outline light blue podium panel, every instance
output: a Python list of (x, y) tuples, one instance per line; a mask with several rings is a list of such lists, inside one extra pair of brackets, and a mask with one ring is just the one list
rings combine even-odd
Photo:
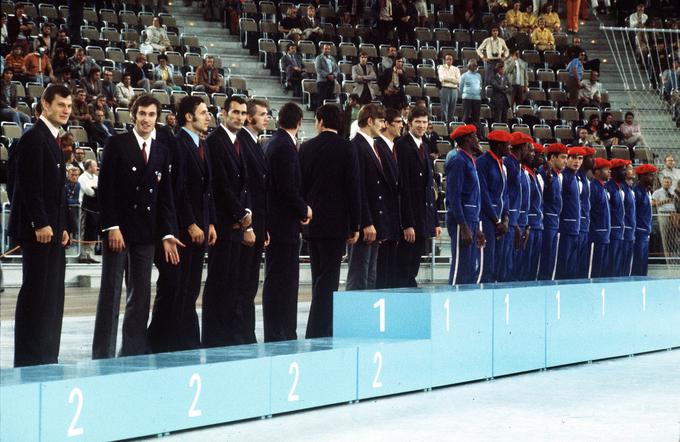
[(46, 440), (109, 440), (130, 438), (266, 415), (269, 408), (269, 358), (261, 356), (258, 349), (219, 349), (115, 359), (78, 364), (82, 374), (56, 381), (42, 383), (41, 426), (41, 439)]
[(266, 351), (271, 357), (271, 414), (280, 413), (356, 400), (357, 372), (357, 345), (351, 345), (334, 343), (332, 338), (283, 342), (266, 345)]
[(432, 387), (431, 378), (431, 340), (405, 340), (403, 341), (387, 341), (372, 343), (368, 341), (359, 344), (358, 351), (358, 399), (389, 395), (428, 388)]
[(523, 287), (518, 283), (512, 284), (497, 284), (493, 290), (493, 376), (498, 376), (545, 368), (545, 286)]
[(647, 279), (640, 282), (638, 289), (639, 311), (636, 322), (637, 326), (636, 353), (678, 347), (680, 346), (680, 279)]
[(492, 377), (492, 303), (493, 299), (492, 290), (482, 290), (478, 287), (462, 286), (458, 288), (454, 287), (442, 288), (432, 294), (431, 330), (432, 350), (432, 386), (440, 386), (488, 378)]
[(430, 339), (430, 328), (431, 294), (417, 289), (393, 289), (385, 290), (335, 292), (333, 299), (334, 308), (333, 313), (333, 336), (337, 338), (350, 338), (355, 337), (385, 339)]

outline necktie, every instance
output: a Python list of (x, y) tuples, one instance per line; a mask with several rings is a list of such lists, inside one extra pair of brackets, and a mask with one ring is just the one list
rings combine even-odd
[(145, 165), (146, 164), (148, 163), (148, 156), (146, 150), (146, 142), (143, 142), (142, 147), (142, 153)]
[(425, 156), (424, 143), (420, 142), (422, 143), (419, 146), (419, 154), (421, 161), (425, 159)]
[(372, 145), (371, 145), (375, 155), (380, 169), (382, 170), (383, 165), (382, 164), (382, 160), (380, 156), (379, 152), (375, 144), (375, 142), (373, 142)]
[(201, 139), (199, 142), (199, 146), (198, 150), (199, 156), (202, 161), (204, 161), (204, 144), (205, 144), (204, 140)]
[(240, 143), (238, 139), (236, 139), (233, 144), (234, 146), (235, 151), (237, 156), (240, 156)]
[(58, 134), (55, 140), (60, 150), (62, 147), (62, 143), (61, 138)]
[(365, 65), (361, 65), (363, 70), (363, 74), (366, 75), (367, 75), (367, 66)]

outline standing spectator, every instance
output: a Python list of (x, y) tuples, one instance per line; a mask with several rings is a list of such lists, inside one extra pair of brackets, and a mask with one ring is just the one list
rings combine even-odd
[(671, 181), (671, 185), (670, 189), (673, 191), (678, 188), (680, 188), (678, 184), (680, 181), (680, 169), (676, 168), (675, 165), (676, 161), (673, 155), (669, 153), (664, 159), (664, 163), (665, 167), (660, 170), (658, 174), (659, 180), (661, 180), (667, 176)]
[(566, 67), (569, 74), (569, 77), (567, 86), (569, 94), (569, 104), (572, 106), (577, 106), (579, 99), (580, 87), (583, 75), (583, 63), (586, 55), (584, 51), (582, 51), (578, 54), (578, 58), (573, 58)]
[(406, 96), (404, 90), (405, 85), (408, 84), (408, 78), (403, 69), (404, 60), (402, 54), (397, 54), (392, 68), (383, 70), (379, 78), (378, 83), (383, 95), (383, 102), (384, 106), (390, 108), (401, 109), (406, 102)]
[(507, 58), (509, 54), (509, 51), (505, 41), (499, 37), (499, 29), (497, 25), (491, 27), (491, 36), (483, 40), (481, 44), (477, 49), (477, 53), (484, 62), (485, 64), (485, 72), (484, 85), (490, 85), (496, 73), (495, 66), (498, 64), (503, 64), (503, 60)]
[[(542, 19), (538, 19), (538, 27), (534, 29), (531, 35), (531, 41), (537, 50), (542, 52), (546, 50), (555, 50), (555, 41), (554, 37), (552, 33), (549, 29), (545, 28), (545, 21)], [(581, 1), (579, 0), (567, 0), (570, 1)]]
[(641, 133), (640, 125), (634, 121), (634, 114), (628, 110), (625, 115), (623, 124), (620, 125), (618, 129), (621, 135), (621, 139), (620, 142), (628, 147), (631, 153), (631, 158), (634, 158), (634, 149), (636, 146), (645, 147), (646, 145), (644, 138)]
[(297, 97), (301, 95), (301, 86), (302, 74), (304, 67), (301, 56), (297, 52), (297, 46), (293, 43), (288, 43), (286, 49), (286, 53), (281, 60), (282, 69), (286, 75), (286, 84), (283, 91), (287, 94), (289, 90), (293, 89), (293, 95)]
[(461, 76), (459, 68), (453, 65), (453, 57), (450, 53), (444, 56), (444, 63), (437, 67), (438, 78), (441, 84), (440, 94), (441, 112), (442, 119), (447, 123), (454, 120), (458, 96), (458, 92)]
[(170, 130), (173, 134), (177, 134), (179, 129), (177, 125), (178, 124), (177, 117), (174, 112), (171, 111), (171, 112), (166, 115), (166, 125), (169, 131)]
[(59, 48), (63, 49), (67, 57), (71, 57), (73, 53), (73, 49), (71, 44), (68, 39), (67, 31), (60, 29), (57, 33), (56, 41), (55, 40), (51, 51), (53, 56)]
[(379, 9), (377, 25), (378, 38), (378, 42), (381, 43), (390, 41), (390, 36), (394, 28), (393, 15), (393, 7), (392, 0), (377, 0), (377, 2)]
[(78, 88), (73, 103), (71, 118), (74, 124), (82, 126), (86, 123), (92, 122), (92, 117), (89, 111), (89, 107), (87, 103), (87, 94), (83, 88)]
[(547, 28), (551, 30), (554, 33), (559, 33), (561, 29), (561, 24), (559, 16), (556, 12), (554, 12), (552, 3), (543, 4), (542, 13), (539, 18), (543, 19)]
[(91, 69), (86, 78), (81, 80), (81, 87), (85, 89), (89, 100), (92, 100), (103, 92), (102, 87), (100, 80), (101, 76), (101, 70), (97, 67), (92, 69)]
[(79, 262), (84, 263), (99, 263), (94, 259), (95, 251), (94, 242), (98, 241), (99, 237), (100, 215), (100, 209), (97, 195), (98, 183), (98, 166), (96, 161), (92, 159), (85, 160), (85, 172), (81, 174), (78, 180), (80, 187), (80, 194), (79, 196), (81, 205), (80, 216), (80, 239), (86, 243), (81, 244), (81, 251)]
[(97, 65), (93, 58), (86, 55), (84, 48), (77, 48), (75, 54), (69, 58), (69, 64), (72, 76), (74, 78), (78, 80), (86, 78), (90, 70), (97, 66)]
[(122, 76), (122, 80), (116, 85), (115, 92), (116, 98), (118, 105), (124, 107), (128, 107), (131, 101), (135, 94), (131, 84), (131, 78), (130, 74), (126, 72)]
[(504, 67), (503, 63), (500, 63), (495, 66), (495, 74), (491, 82), (492, 91), (491, 106), (493, 108), (494, 122), (499, 123), (506, 123), (507, 119), (507, 112), (509, 105), (507, 95), (510, 90), (508, 79), (504, 74)]
[(44, 46), (40, 46), (37, 50), (26, 55), (24, 59), (24, 74), (27, 81), (32, 82), (38, 82), (43, 85), (56, 80), (56, 79), (52, 71), (51, 63)]
[(649, 16), (645, 12), (645, 3), (639, 3), (636, 7), (636, 11), (629, 16), (629, 27), (634, 28), (643, 28), (647, 22)]
[(17, 109), (18, 98), (17, 85), (12, 83), (13, 71), (11, 68), (6, 68), (2, 74), (2, 79), (0, 83), (0, 119), (3, 121), (11, 121), (17, 123), (21, 129), (25, 123), (29, 123), (31, 121), (30, 117)]
[(668, 100), (670, 100), (673, 91), (680, 89), (680, 60), (673, 60), (672, 68), (669, 68), (663, 71), (661, 75), (662, 88), (664, 97)]
[(68, 229), (71, 238), (79, 238), (79, 218), (80, 206), (79, 202), (80, 194), (80, 186), (79, 181), (80, 171), (77, 167), (72, 167), (67, 168), (67, 180), (64, 186), (67, 208), (67, 213), (68, 217), (67, 221)]
[(396, 27), (400, 43), (402, 45), (407, 44), (414, 45), (416, 44), (415, 35), (415, 28), (417, 24), (417, 12), (412, 1), (408, 0), (395, 0), (393, 7), (393, 21)]
[(428, 16), (428, 8), (426, 0), (416, 0), (413, 2), (418, 16), (418, 20), (417, 25), (419, 27), (425, 27)]
[(482, 12), (478, 1), (474, 0), (466, 0), (462, 6), (463, 7), (456, 8), (456, 11), (460, 11), (460, 14), (457, 20), (463, 27), (471, 31), (481, 27)]
[(381, 72), (387, 69), (391, 69), (394, 65), (395, 60), (397, 56), (397, 49), (395, 45), (390, 45), (387, 50), (387, 54), (381, 57), (381, 62), (380, 64)]
[(202, 65), (196, 70), (194, 81), (194, 91), (202, 91), (210, 94), (224, 91), (221, 85), (220, 71), (213, 65), (215, 61), (213, 55), (209, 55), (204, 58)]
[(339, 73), (338, 65), (334, 57), (330, 55), (331, 51), (331, 44), (323, 44), (322, 49), (322, 53), (317, 56), (314, 63), (317, 76), (317, 105), (324, 105), (324, 100), (333, 99), (335, 90), (336, 80)]
[[(150, 90), (150, 76), (147, 70), (146, 62), (147, 60), (145, 54), (140, 54), (135, 58), (135, 62), (133, 64), (129, 64), (125, 72), (130, 74), (132, 86), (142, 88), (147, 92)], [(198, 78), (198, 70), (197, 72), (196, 78)]]
[[(581, 37), (574, 35), (572, 38), (572, 44), (565, 49), (564, 54), (567, 60), (571, 60), (578, 57), (581, 52), (586, 52), (581, 46)], [(591, 70), (600, 71), (600, 59), (596, 59), (588, 60), (587, 52), (585, 58), (583, 61), (583, 68), (587, 70)]]
[(578, 33), (579, 29), (579, 9), (581, 5), (581, 0), (566, 0), (567, 16), (567, 32), (571, 34), (572, 33)]
[(608, 112), (603, 113), (602, 121), (598, 129), (598, 136), (601, 141), (608, 151), (610, 151), (613, 145), (618, 145), (619, 143), (620, 134), (615, 126), (613, 119), (613, 115)]
[(659, 228), (664, 252), (667, 257), (672, 253), (672, 245), (674, 241), (674, 234), (673, 217), (677, 216), (676, 205), (678, 196), (673, 191), (673, 181), (670, 175), (666, 175), (661, 177), (661, 187), (652, 194), (652, 206), (656, 208), (658, 215)]
[(481, 76), (477, 71), (477, 63), (475, 59), (468, 60), (468, 71), (461, 76), (460, 87), (460, 91), (463, 102), (463, 121), (466, 123), (473, 123), (479, 128), (482, 87), (482, 80)]
[(509, 105), (512, 110), (517, 105), (525, 104), (525, 94), (528, 90), (529, 81), (528, 78), (528, 64), (520, 58), (520, 54), (518, 49), (511, 49), (510, 56), (505, 62), (505, 73), (510, 84), (511, 89), (509, 95)]
[(375, 82), (378, 79), (376, 73), (372, 65), (368, 65), (368, 56), (366, 52), (361, 52), (359, 58), (359, 64), (352, 66), (352, 78), (357, 84), (351, 92), (358, 95), (360, 104), (366, 104), (372, 101), (380, 93)]
[(437, 145), (441, 138), (434, 130), (432, 123), (433, 122), (429, 122), (425, 133), (423, 136), (423, 142), (427, 145), (429, 158), (433, 161), (439, 157)]
[(158, 15), (153, 17), (152, 25), (145, 29), (146, 37), (143, 45), (141, 46), (142, 52), (147, 53), (155, 51), (163, 52), (173, 49), (166, 30), (163, 24), (162, 18)]
[(602, 89), (602, 85), (598, 80), (599, 76), (599, 72), (595, 71), (591, 71), (589, 80), (582, 80), (579, 85), (579, 90), (578, 97), (579, 95), (578, 106), (586, 106), (599, 107), (602, 103), (601, 99)]

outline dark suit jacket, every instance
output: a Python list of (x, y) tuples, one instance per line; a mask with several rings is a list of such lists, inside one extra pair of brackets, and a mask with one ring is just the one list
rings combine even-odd
[(400, 174), (401, 223), (403, 228), (414, 227), (417, 237), (429, 238), (434, 236), (437, 223), (436, 210), (434, 203), (433, 176), (432, 165), (428, 158), (421, 159), (418, 149), (412, 136), (408, 132), (395, 142), (395, 146)]
[(233, 241), (241, 241), (242, 233), (240, 229), (234, 229), (231, 227), (247, 215), (246, 209), (250, 207), (250, 196), (247, 187), (247, 170), (246, 166), (244, 148), (241, 148), (241, 154), (237, 156), (235, 148), (224, 128), (220, 126), (206, 138), (206, 144), (211, 161), (211, 167), (216, 220), (215, 225), (218, 237), (224, 239), (229, 238)]
[(207, 148), (204, 149), (204, 161), (200, 157), (197, 148), (192, 138), (185, 130), (180, 130), (176, 137), (177, 147), (175, 164), (180, 165), (180, 175), (176, 186), (175, 201), (180, 232), (185, 232), (190, 225), (195, 224), (205, 232), (210, 224), (215, 224), (215, 210), (212, 189), (212, 181), (210, 156)]
[(57, 242), (61, 240), (61, 232), (67, 229), (66, 218), (66, 202), (64, 189), (65, 181), (65, 167), (62, 153), (47, 126), (39, 119), (34, 126), (24, 133), (15, 149), (16, 156), (15, 171), (16, 172), (13, 190), (12, 205), (9, 223), (9, 233), (12, 238), (18, 241), (35, 241), (35, 230), (50, 225), (54, 233), (53, 241)]
[(495, 73), (491, 82), (492, 90), (492, 97), (491, 99), (492, 107), (506, 107), (509, 105), (508, 101), (507, 96), (510, 86), (509, 81), (507, 76), (502, 76), (502, 77)]
[(302, 196), (301, 187), (301, 172), (297, 149), (289, 134), (284, 129), (279, 129), (273, 135), (265, 147), (265, 154), (270, 172), (269, 178), (270, 190), (267, 194), (267, 229), (272, 243), (294, 243), (298, 241), (300, 236), (300, 223), (307, 215), (307, 204)]
[(383, 196), (384, 203), (387, 213), (385, 227), (385, 239), (393, 241), (399, 241), (402, 237), (402, 231), (400, 218), (399, 197), (399, 169), (397, 161), (394, 154), (382, 138), (376, 138), (376, 145), (379, 150), (383, 164), (383, 168), (384, 178), (388, 189)]
[[(16, 41), (18, 36), (20, 32), (20, 26), (18, 16), (11, 14), (7, 18), (7, 23), (6, 23), (8, 35), (8, 43), (12, 44)], [(31, 19), (25, 15), (23, 17), (23, 24), (27, 24)], [(26, 34), (27, 38), (31, 34)]]
[[(387, 89), (389, 85), (392, 80), (392, 69), (385, 69), (378, 77), (377, 81), (380, 89), (382, 93)], [(399, 75), (399, 95), (404, 94), (404, 86), (408, 84), (409, 82), (408, 78), (404, 72), (403, 74)]]
[(245, 157), (248, 173), (247, 186), (249, 191), (251, 202), (251, 209), (253, 216), (253, 227), (257, 241), (265, 239), (266, 225), (267, 201), (268, 177), (269, 171), (263, 148), (253, 140), (247, 129), (243, 128), (238, 135), (243, 153)]
[(108, 120), (104, 120), (102, 123), (108, 128), (109, 132), (108, 134), (100, 125), (93, 122), (86, 122), (85, 127), (90, 143), (96, 143), (100, 146), (104, 145), (110, 136), (116, 134), (116, 131)]
[(356, 152), (349, 141), (330, 131), (324, 131), (316, 137), (302, 144), (299, 152), (302, 175), (302, 194), (312, 209), (313, 215), (306, 237), (312, 239), (346, 239), (349, 232), (359, 231), (361, 222), (361, 206), (359, 168)]
[(125, 72), (129, 73), (131, 77), (131, 84), (133, 88), (137, 87), (138, 82), (144, 78), (152, 79), (150, 73), (146, 65), (145, 65), (143, 69), (139, 67), (136, 63), (128, 63), (126, 67)]
[(107, 142), (102, 157), (98, 186), (98, 195), (101, 208), (101, 222), (103, 230), (115, 226), (119, 227), (126, 243), (145, 244), (152, 244), (167, 234), (178, 235), (172, 187), (171, 149), (164, 140), (163, 135), (157, 132), (156, 138), (151, 144), (148, 164), (144, 163), (143, 156), (133, 132), (113, 135)]

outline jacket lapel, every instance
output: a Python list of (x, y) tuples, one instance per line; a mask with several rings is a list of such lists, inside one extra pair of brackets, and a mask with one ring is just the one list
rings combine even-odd
[(38, 120), (38, 123), (35, 125), (40, 128), (46, 138), (50, 139), (49, 146), (49, 150), (56, 163), (63, 165), (64, 161), (63, 158), (63, 154), (56, 141), (56, 138), (52, 136), (52, 134), (46, 124), (42, 120)]
[[(181, 130), (180, 135), (184, 144), (184, 148), (190, 150), (190, 155), (196, 163), (201, 171), (205, 173), (205, 161), (201, 161), (198, 151), (198, 149), (195, 145), (192, 137), (183, 130)], [(204, 149), (204, 155), (207, 155), (207, 149)]]

